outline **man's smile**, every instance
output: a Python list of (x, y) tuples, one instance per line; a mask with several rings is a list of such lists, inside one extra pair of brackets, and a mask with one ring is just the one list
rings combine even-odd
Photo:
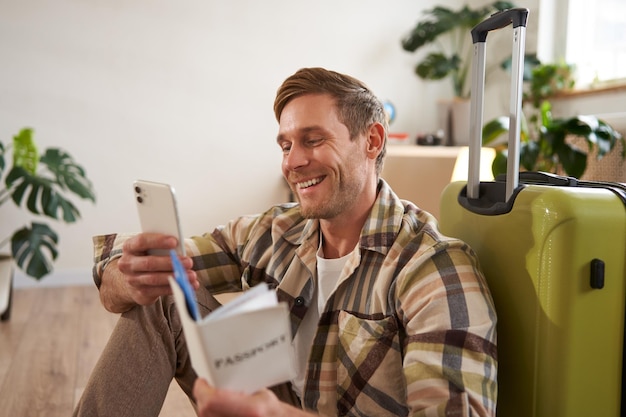
[(311, 179), (305, 181), (297, 182), (296, 183), (297, 187), (300, 189), (305, 189), (317, 184), (318, 184), (325, 178), (323, 177), (319, 177)]

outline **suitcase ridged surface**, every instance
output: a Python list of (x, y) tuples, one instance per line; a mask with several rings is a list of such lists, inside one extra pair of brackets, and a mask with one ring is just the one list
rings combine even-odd
[[(626, 206), (608, 189), (528, 185), (517, 195), (510, 213), (495, 215), (479, 215), (459, 205), (458, 197), (465, 183), (454, 182), (443, 191), (439, 224), (443, 233), (464, 239), (477, 253), (494, 299), (498, 316), (498, 417), (612, 417), (620, 415), (626, 282)], [(591, 263), (595, 258), (605, 262), (604, 288), (596, 289), (591, 286)]]

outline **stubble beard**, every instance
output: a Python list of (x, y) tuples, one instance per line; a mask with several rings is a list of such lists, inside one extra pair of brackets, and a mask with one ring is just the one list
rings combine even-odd
[(358, 198), (359, 192), (358, 186), (353, 182), (348, 183), (344, 182), (340, 182), (338, 186), (330, 197), (323, 201), (316, 201), (313, 203), (309, 201), (303, 204), (297, 192), (293, 192), (300, 205), (301, 212), (304, 218), (313, 219), (331, 219), (336, 217), (345, 212), (350, 205)]

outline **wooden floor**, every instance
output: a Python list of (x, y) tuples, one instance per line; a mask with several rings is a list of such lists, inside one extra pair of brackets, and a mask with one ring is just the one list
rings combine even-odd
[[(13, 306), (10, 321), (0, 323), (0, 417), (69, 417), (102, 350), (117, 320), (118, 316), (105, 311), (99, 302), (96, 288), (91, 286), (75, 286), (77, 287), (19, 289), (14, 292)], [(188, 399), (174, 382), (171, 387), (160, 417), (190, 417), (196, 415)]]

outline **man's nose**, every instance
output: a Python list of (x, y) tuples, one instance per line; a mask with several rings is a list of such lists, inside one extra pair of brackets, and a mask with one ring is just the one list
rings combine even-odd
[(288, 153), (284, 158), (284, 167), (290, 170), (293, 170), (299, 168), (308, 164), (309, 159), (308, 155), (306, 151), (303, 147), (294, 144), (291, 148)]

